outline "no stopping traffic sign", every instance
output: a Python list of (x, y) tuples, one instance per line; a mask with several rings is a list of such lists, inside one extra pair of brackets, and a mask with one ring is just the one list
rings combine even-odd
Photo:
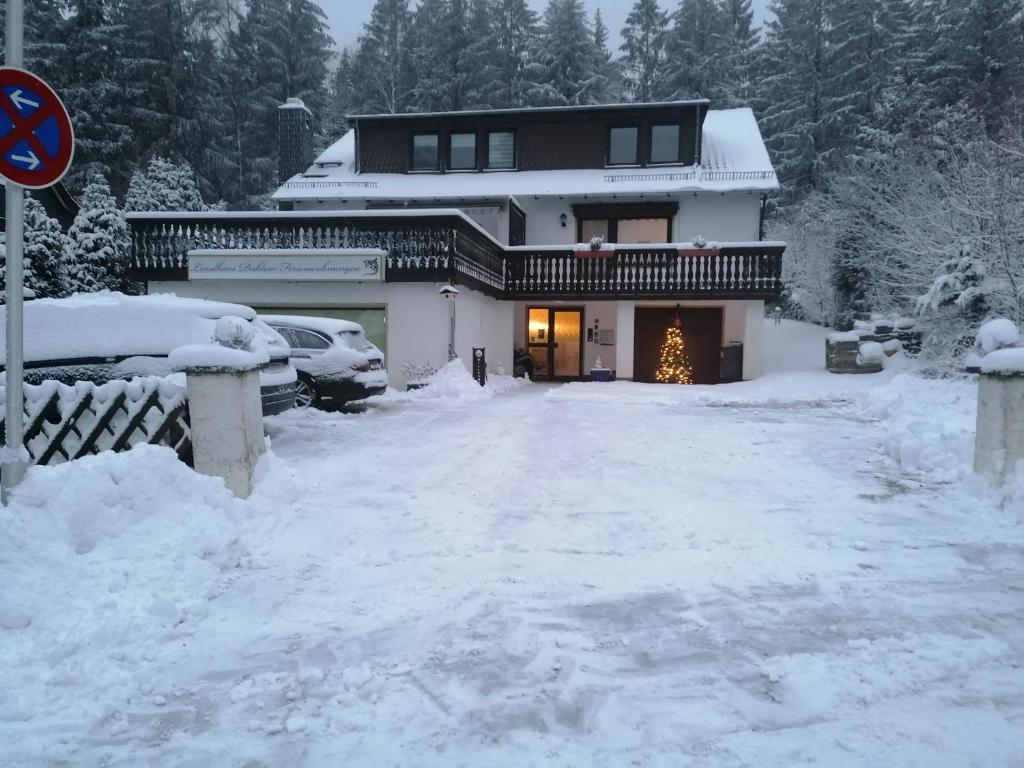
[(74, 140), (72, 125), (66, 108), (54, 91), (43, 80), (24, 70), (12, 67), (0, 67), (0, 176), (23, 187), (37, 189), (48, 187), (60, 180), (68, 170), (73, 156)]

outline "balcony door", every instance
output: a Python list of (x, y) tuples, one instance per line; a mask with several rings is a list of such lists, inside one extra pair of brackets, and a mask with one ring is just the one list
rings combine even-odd
[(581, 378), (583, 373), (583, 308), (529, 307), (527, 311), (527, 329), (528, 351), (535, 364), (534, 380), (561, 380)]

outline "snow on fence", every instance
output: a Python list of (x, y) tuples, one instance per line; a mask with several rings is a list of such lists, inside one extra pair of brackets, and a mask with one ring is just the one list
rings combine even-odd
[[(34, 465), (58, 464), (107, 450), (122, 451), (141, 443), (166, 445), (174, 449), (181, 459), (191, 464), (191, 436), (185, 387), (159, 377), (146, 377), (130, 381), (113, 381), (100, 385), (89, 382), (78, 382), (72, 386), (53, 381), (25, 386), (25, 431), (24, 444)], [(5, 425), (0, 408), (0, 436), (6, 442)], [(0, 387), (0, 401), (6, 390)]]

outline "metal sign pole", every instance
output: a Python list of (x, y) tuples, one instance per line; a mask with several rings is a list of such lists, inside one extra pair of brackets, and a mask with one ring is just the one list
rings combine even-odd
[[(24, 188), (7, 180), (6, 185), (6, 414), (6, 442), (0, 476), (2, 480), (3, 502), (6, 503), (9, 490), (18, 484), (24, 475), (23, 444), (24, 425), (23, 420), (23, 256), (24, 234)], [(8, 0), (6, 24), (6, 65), (13, 67), (23, 67), (23, 0)]]

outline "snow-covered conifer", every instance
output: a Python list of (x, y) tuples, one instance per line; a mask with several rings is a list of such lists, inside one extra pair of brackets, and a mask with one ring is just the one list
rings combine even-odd
[(129, 251), (129, 233), (124, 213), (119, 209), (106, 181), (102, 176), (95, 174), (85, 188), (80, 200), (81, 208), (68, 232), (75, 257), (69, 270), (72, 290), (76, 292), (89, 292), (107, 289), (112, 290), (123, 290), (126, 286)]
[(208, 209), (202, 198), (192, 169), (186, 165), (179, 165), (162, 158), (152, 158), (144, 170), (138, 170), (132, 175), (124, 206), (126, 211), (203, 211)]
[(664, 47), (668, 24), (668, 14), (659, 7), (658, 0), (636, 0), (627, 17), (625, 25), (621, 31), (623, 42), (620, 47), (627, 94), (633, 102), (649, 102), (658, 97), (657, 86), (661, 81), (664, 62)]

